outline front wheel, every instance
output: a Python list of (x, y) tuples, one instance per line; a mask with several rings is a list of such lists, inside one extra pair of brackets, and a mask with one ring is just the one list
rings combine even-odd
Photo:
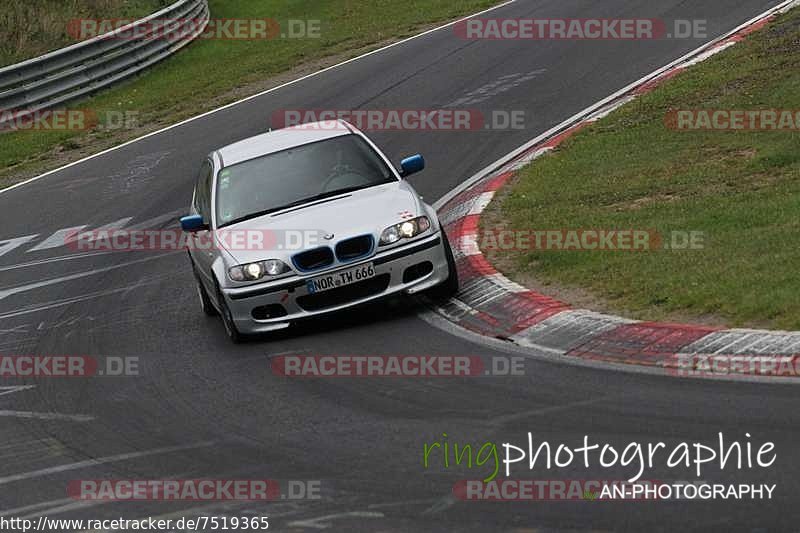
[(219, 308), (226, 334), (234, 344), (238, 344), (244, 340), (244, 336), (238, 331), (231, 312), (227, 305), (221, 290), (218, 289), (217, 294)]
[(445, 281), (434, 287), (429, 292), (430, 296), (435, 300), (440, 301), (445, 301), (456, 295), (459, 289), (459, 282), (456, 264), (450, 243), (443, 228), (441, 232), (443, 241), (443, 246), (448, 266), (448, 277)]
[(214, 316), (218, 314), (218, 313), (211, 300), (197, 273), (195, 271), (196, 285), (202, 311), (208, 316)]

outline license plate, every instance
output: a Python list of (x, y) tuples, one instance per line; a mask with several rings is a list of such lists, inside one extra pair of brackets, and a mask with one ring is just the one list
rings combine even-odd
[(310, 279), (306, 282), (308, 292), (313, 294), (353, 284), (376, 276), (373, 263), (368, 263), (357, 267), (327, 275)]

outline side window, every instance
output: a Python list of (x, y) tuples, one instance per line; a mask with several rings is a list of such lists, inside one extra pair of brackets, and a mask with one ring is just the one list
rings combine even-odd
[(201, 215), (205, 223), (210, 224), (211, 220), (211, 189), (213, 173), (213, 166), (209, 160), (205, 160), (199, 172), (195, 191), (194, 207), (197, 213)]

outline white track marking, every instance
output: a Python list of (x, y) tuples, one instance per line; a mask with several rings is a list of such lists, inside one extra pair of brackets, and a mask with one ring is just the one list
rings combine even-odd
[(97, 153), (34, 177), (1, 190), (0, 194), (7, 192), (45, 177), (69, 168), (143, 140), (229, 108), (317, 76), (348, 64), (387, 50), (435, 32), (452, 26), (462, 21), (488, 13), (516, 2), (516, 0), (509, 0), (498, 5), (492, 7), (420, 33), (353, 58), (344, 61), (261, 92), (185, 120), (126, 142), (117, 146)]
[(85, 508), (112, 503), (113, 501), (100, 500), (92, 501), (80, 501), (70, 500), (70, 503), (68, 503), (50, 508), (42, 509), (41, 511), (18, 517), (21, 520), (29, 520), (43, 516), (48, 516)]
[[(172, 276), (174, 274), (165, 274), (167, 275), (156, 276), (152, 278), (145, 284), (140, 281), (133, 285), (108, 290), (104, 291), (100, 291), (79, 296), (47, 302), (43, 304), (30, 306), (0, 314), (0, 319), (10, 318), (43, 311), (75, 303), (120, 293), (126, 293), (130, 291), (131, 287), (140, 287), (154, 283), (158, 280), (163, 278)], [(26, 333), (26, 331), (17, 333)]]
[(474, 106), (510, 90), (545, 73), (547, 69), (541, 68), (533, 71), (508, 74), (488, 83), (483, 86), (469, 92), (462, 97), (454, 101), (444, 105), (443, 108), (448, 108), (467, 107)]
[(402, 501), (373, 504), (368, 505), (368, 509), (372, 509), (404, 506), (419, 505), (427, 505), (432, 504), (440, 500), (436, 498), (431, 499), (425, 499)]
[(125, 217), (116, 221), (99, 227), (98, 230), (104, 230), (109, 231), (124, 228), (134, 217)]
[(65, 261), (103, 255), (108, 255), (114, 252), (104, 251), (97, 251), (95, 252), (90, 252), (71, 254), (44, 259), (25, 262), (3, 267), (0, 267), (0, 272), (24, 268), (57, 262)]
[(32, 240), (38, 236), (38, 234), (31, 235), (0, 241), (0, 256), (1, 256), (22, 245)]
[(79, 234), (77, 233), (87, 227), (84, 225), (67, 228), (64, 228), (57, 231), (49, 237), (34, 247), (28, 250), (28, 253), (64, 246), (68, 243), (67, 238), (72, 236), (72, 240)]
[[(65, 246), (80, 239), (86, 242), (92, 242), (97, 240), (96, 232), (103, 231), (109, 232), (125, 228), (134, 217), (125, 217), (115, 221), (98, 227), (93, 231), (81, 231), (89, 226), (85, 225), (59, 229), (37, 245), (27, 251), (27, 253), (37, 251), (51, 249)], [(138, 223), (127, 228), (129, 231), (158, 229), (167, 222), (173, 222), (177, 226), (179, 216), (185, 214), (185, 209), (177, 209)], [(71, 254), (27, 262), (0, 268), (0, 271), (10, 270), (26, 266), (30, 266), (62, 260), (114, 253), (112, 251), (97, 251)], [(5, 254), (23, 245), (39, 236), (38, 234), (37, 234), (0, 241), (0, 256)]]
[(133, 217), (126, 217), (97, 228), (93, 231), (80, 234), (77, 238), (89, 242), (97, 240), (97, 232), (102, 231), (106, 231), (110, 232), (116, 230), (122, 229), (131, 221)]
[(53, 505), (53, 507), (75, 502), (76, 501), (71, 498), (62, 499), (27, 505), (22, 507), (4, 510), (0, 510), (0, 516), (15, 516), (19, 514), (39, 509), (47, 508)]
[(158, 229), (162, 224), (168, 222), (173, 222), (177, 225), (178, 221), (178, 217), (187, 213), (187, 209), (180, 208), (133, 225), (126, 229), (130, 231), (139, 230), (147, 230)]
[(9, 296), (43, 287), (89, 276), (149, 261), (173, 255), (178, 252), (169, 252), (171, 253), (162, 254), (115, 265), (108, 266), (74, 274), (59, 277), (32, 283), (6, 289), (0, 290), (0, 300), (4, 299)]
[(22, 385), (20, 386), (4, 386), (0, 387), (0, 396), (6, 395), (25, 390), (31, 389), (37, 387), (34, 385)]
[(214, 441), (207, 441), (193, 444), (158, 448), (137, 452), (133, 452), (103, 457), (65, 464), (38, 470), (0, 477), (0, 485), (4, 485), (10, 483), (23, 480), (33, 479), (59, 473), (107, 464), (146, 457), (171, 453), (207, 447), (214, 445)]
[[(10, 510), (0, 511), (0, 516), (15, 516), (27, 512), (31, 513), (19, 517), (21, 520), (32, 519), (42, 516), (48, 517), (78, 509), (119, 502), (116, 500), (76, 500), (72, 498), (66, 498), (64, 499), (54, 500), (30, 505)], [(181, 479), (185, 474), (168, 476), (171, 479)]]
[(10, 329), (0, 329), (0, 335), (11, 334), (23, 334), (28, 332), (29, 325), (20, 325)]
[(427, 516), (439, 513), (448, 509), (455, 505), (457, 502), (452, 494), (448, 494), (448, 495), (438, 500), (432, 505), (426, 509), (420, 514), (423, 516)]
[(62, 420), (78, 422), (87, 422), (95, 419), (94, 415), (70, 414), (65, 414), (53, 412), (13, 411), (15, 410), (0, 410), (0, 417), (23, 418), (27, 419), (48, 420)]

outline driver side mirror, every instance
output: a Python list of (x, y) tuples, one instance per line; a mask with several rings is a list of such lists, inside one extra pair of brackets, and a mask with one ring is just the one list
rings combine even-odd
[(415, 173), (422, 171), (425, 167), (425, 162), (423, 156), (419, 154), (417, 154), (406, 158), (401, 161), (401, 176), (406, 177)]
[(183, 216), (180, 220), (181, 227), (184, 232), (196, 232), (209, 229), (207, 224), (205, 224), (201, 215), (197, 214)]

